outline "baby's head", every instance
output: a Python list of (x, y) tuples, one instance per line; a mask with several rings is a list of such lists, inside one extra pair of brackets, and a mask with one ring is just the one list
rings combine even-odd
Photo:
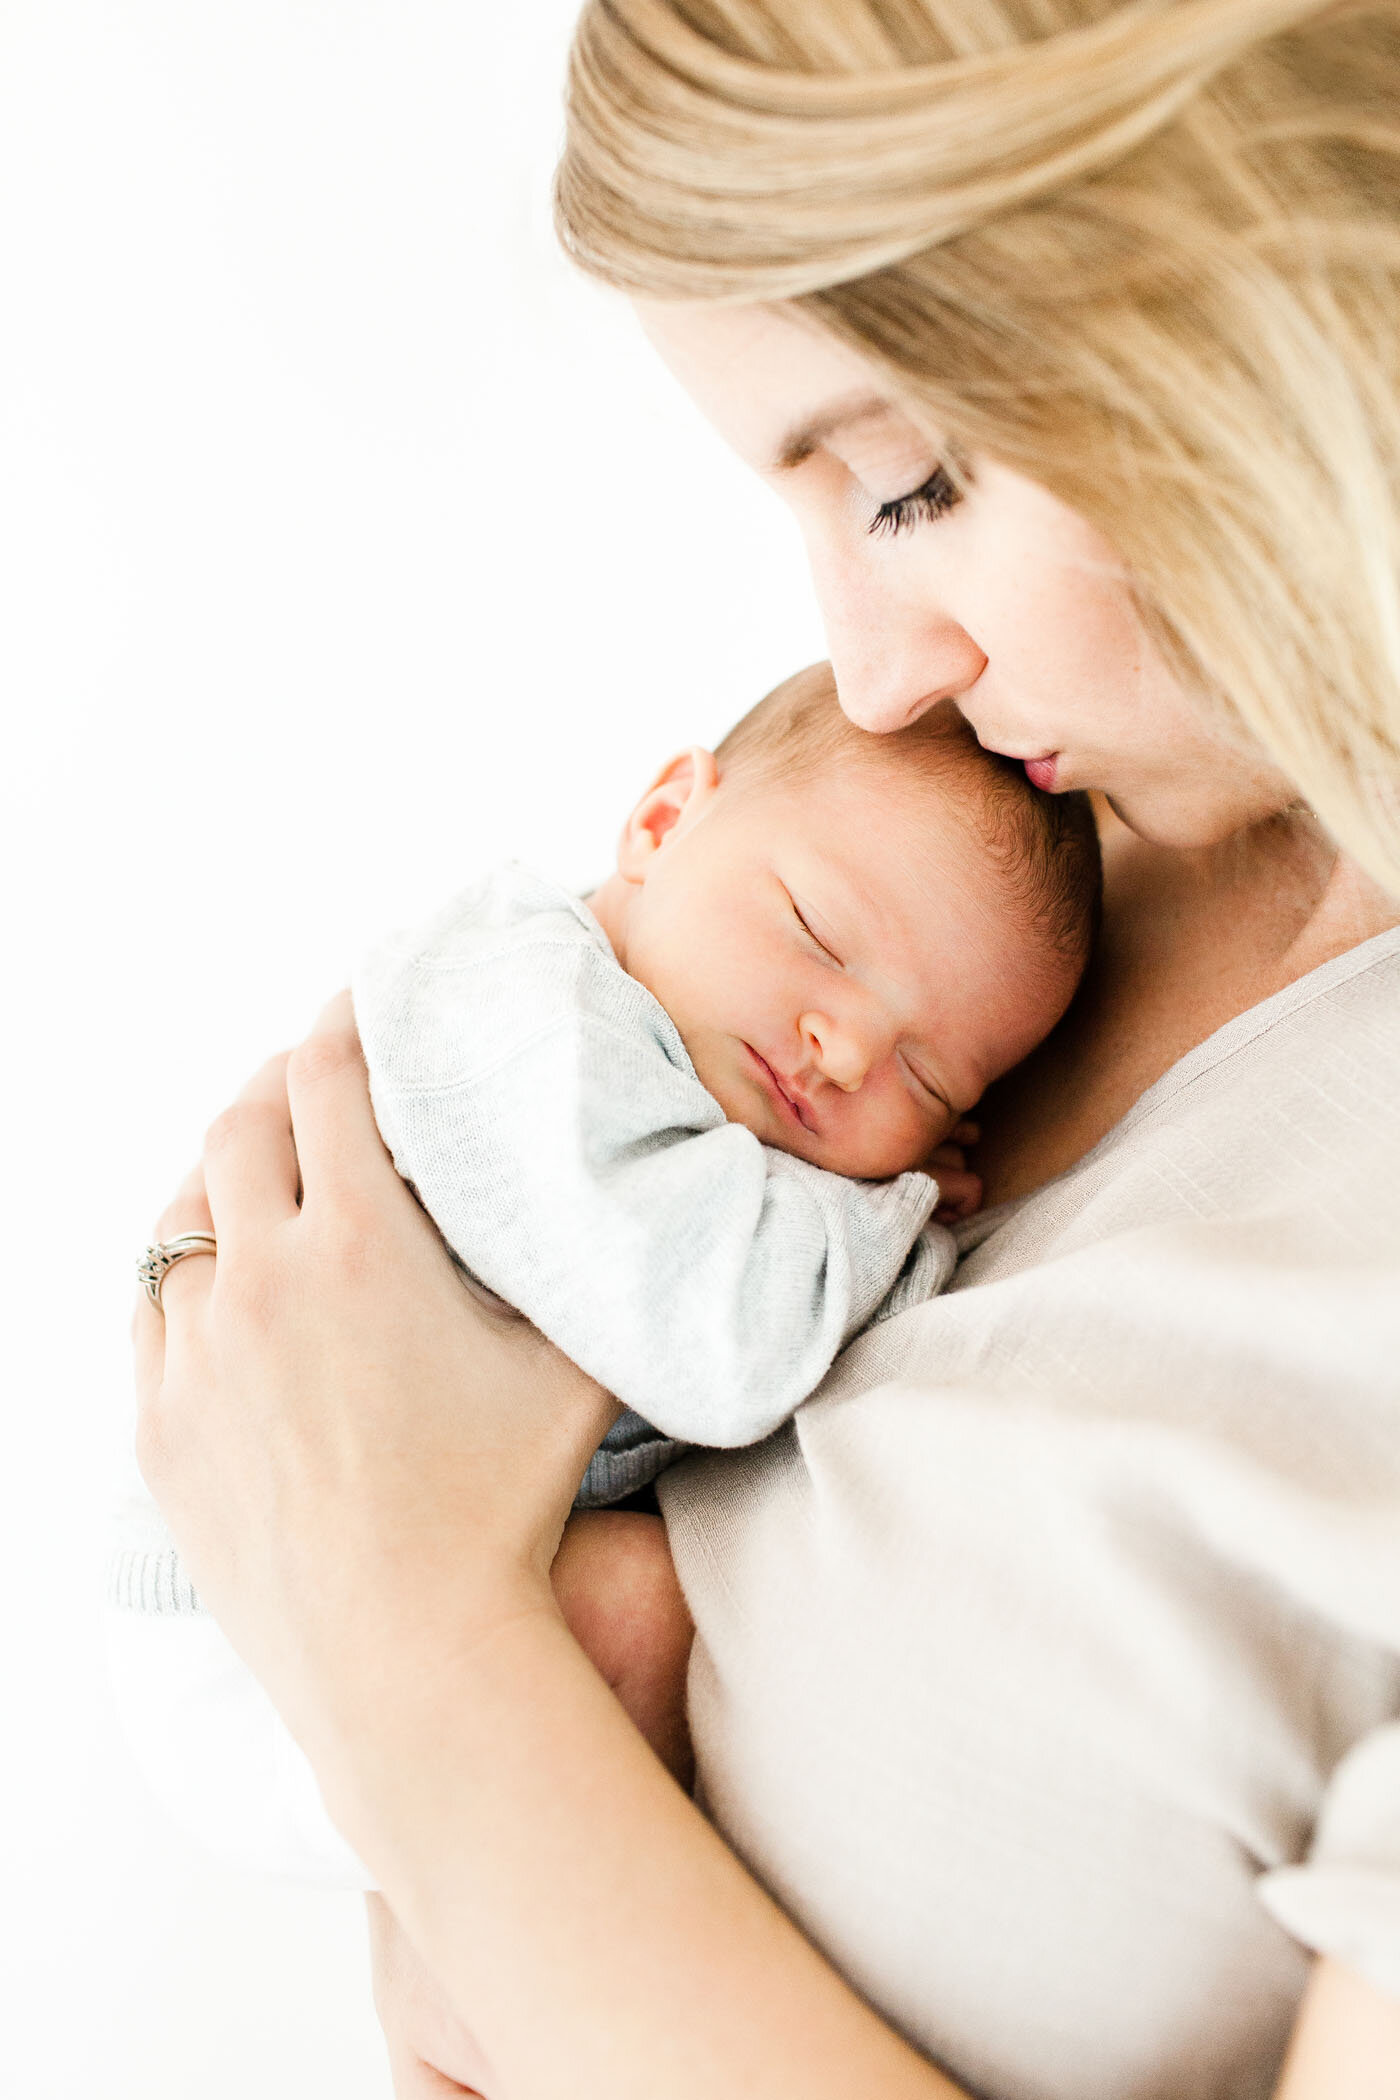
[(880, 736), (857, 729), (840, 711), (829, 667), (819, 664), (786, 681), (746, 716), (712, 754), (696, 747), (670, 762), (627, 820), (615, 873), (591, 901), (625, 969), (649, 989), (672, 1017), (702, 1081), (729, 1117), (773, 1145), (845, 1175), (879, 1179), (922, 1164), (988, 1088), (1051, 1030), (1069, 1002), (1087, 960), (1097, 913), (1099, 866), (1092, 818), (1084, 797), (1041, 795), (1013, 762), (983, 751), (950, 702), (931, 709), (905, 730)]

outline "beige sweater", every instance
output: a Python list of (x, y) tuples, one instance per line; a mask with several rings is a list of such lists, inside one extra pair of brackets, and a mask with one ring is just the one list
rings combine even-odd
[(706, 1805), (733, 1844), (834, 1961), (888, 2018), (970, 2089), (1004, 2100), (1253, 2100), (1270, 2092), (1312, 1947), (1327, 1949), (1400, 1997), (1400, 932), (1373, 939), (1227, 1027), (1177, 1065), (1079, 1166), (1028, 1200), (988, 1219), (951, 1292), (857, 1340), (794, 1422), (757, 1449), (692, 1458), (661, 1482), (673, 1546), (699, 1629), (692, 1675), (694, 1729)]

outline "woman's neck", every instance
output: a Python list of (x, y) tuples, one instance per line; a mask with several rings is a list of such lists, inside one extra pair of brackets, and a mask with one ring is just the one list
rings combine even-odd
[(1100, 812), (1104, 857), (1104, 923), (1100, 943), (1075, 1003), (1056, 1033), (988, 1096), (980, 1115), (985, 1135), (976, 1160), (990, 1204), (1022, 1195), (1072, 1165), (1181, 1057), (1233, 1018), (1400, 919), (1400, 910), (1335, 849), (1305, 812), (1278, 817), (1213, 847), (1189, 852), (1151, 845), (1106, 811)]

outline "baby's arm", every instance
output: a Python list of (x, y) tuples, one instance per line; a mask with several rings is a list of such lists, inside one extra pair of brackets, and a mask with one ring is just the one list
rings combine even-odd
[(572, 1633), (661, 1761), (688, 1790), (694, 1775), (685, 1709), (686, 1675), (694, 1628), (676, 1576), (661, 1517), (630, 1510), (577, 1511), (566, 1526), (552, 1572), (555, 1596)]

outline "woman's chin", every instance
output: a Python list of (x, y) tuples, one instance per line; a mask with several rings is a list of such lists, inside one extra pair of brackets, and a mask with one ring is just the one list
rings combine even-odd
[(1229, 783), (1221, 781), (1215, 789), (1200, 792), (1141, 789), (1118, 793), (1104, 791), (1103, 798), (1118, 821), (1144, 843), (1180, 852), (1208, 851), (1297, 806), (1296, 791), (1280, 776), (1271, 776), (1266, 783), (1257, 779), (1232, 791)]

